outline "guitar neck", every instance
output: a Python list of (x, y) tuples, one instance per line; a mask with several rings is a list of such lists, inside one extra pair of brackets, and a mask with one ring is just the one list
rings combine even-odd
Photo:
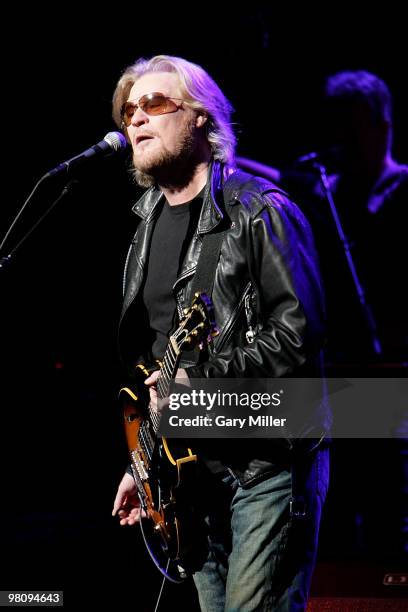
[[(171, 337), (161, 364), (160, 374), (156, 384), (157, 386), (158, 399), (162, 400), (168, 396), (170, 387), (171, 380), (175, 379), (178, 367), (180, 361), (181, 353), (178, 349), (177, 345), (173, 345)], [(157, 433), (161, 417), (158, 413), (152, 410), (149, 405), (149, 412), (154, 430)]]
[[(203, 344), (219, 333), (215, 325), (212, 302), (205, 293), (196, 293), (190, 308), (184, 310), (184, 316), (178, 328), (170, 337), (162, 362), (159, 376), (157, 380), (157, 393), (159, 401), (168, 397), (171, 383), (176, 377), (181, 356), (183, 349), (192, 350), (198, 345), (201, 350)], [(148, 410), (155, 433), (157, 433), (159, 425), (160, 419), (159, 411), (153, 411), (149, 406)]]
[(174, 349), (170, 340), (162, 362), (160, 373), (157, 383), (158, 396), (160, 400), (168, 396), (171, 380), (175, 378), (177, 372), (181, 354), (180, 351)]

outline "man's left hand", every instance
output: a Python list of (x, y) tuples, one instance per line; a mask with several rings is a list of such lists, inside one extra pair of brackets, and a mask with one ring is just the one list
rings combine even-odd
[[(161, 372), (160, 370), (156, 370), (143, 382), (149, 387), (150, 401), (150, 406), (155, 412), (160, 413), (164, 408), (167, 404), (167, 402), (162, 400), (158, 404), (157, 381), (159, 377)], [(185, 369), (179, 368), (176, 375), (176, 380), (178, 384), (183, 384), (190, 387), (189, 379), (188, 375)]]

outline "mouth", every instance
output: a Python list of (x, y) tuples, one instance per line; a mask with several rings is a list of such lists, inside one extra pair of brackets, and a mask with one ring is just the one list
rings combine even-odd
[(137, 146), (141, 143), (147, 140), (150, 140), (154, 137), (147, 135), (145, 135), (141, 134), (136, 137), (135, 142), (136, 146)]

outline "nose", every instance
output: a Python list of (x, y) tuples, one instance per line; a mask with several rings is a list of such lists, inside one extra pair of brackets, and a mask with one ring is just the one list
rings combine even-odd
[(149, 122), (148, 115), (138, 107), (137, 107), (134, 112), (131, 119), (131, 124), (136, 127), (138, 127), (144, 124)]

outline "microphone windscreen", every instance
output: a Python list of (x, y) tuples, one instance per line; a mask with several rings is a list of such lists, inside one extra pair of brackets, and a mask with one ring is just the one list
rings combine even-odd
[(117, 152), (126, 149), (128, 143), (127, 143), (126, 139), (122, 133), (116, 131), (110, 132), (106, 134), (103, 140), (107, 142), (112, 149)]

